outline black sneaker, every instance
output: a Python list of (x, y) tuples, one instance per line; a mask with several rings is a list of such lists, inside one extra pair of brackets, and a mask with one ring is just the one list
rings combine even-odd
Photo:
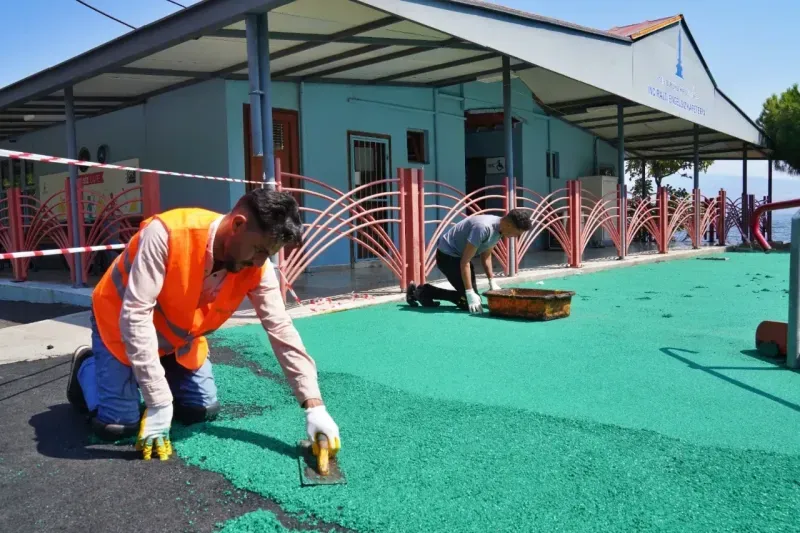
[(83, 414), (88, 414), (88, 408), (78, 378), (78, 371), (86, 358), (92, 355), (91, 347), (83, 345), (77, 348), (73, 354), (70, 371), (68, 378), (67, 389), (67, 399), (77, 411)]
[(418, 301), (416, 297), (417, 288), (415, 283), (411, 282), (408, 286), (406, 290), (406, 300), (409, 305), (413, 307), (418, 307)]
[(423, 291), (418, 287), (415, 292), (415, 297), (418, 302), (424, 307), (428, 308), (435, 307), (440, 307), (440, 302), (434, 300), (422, 294)]

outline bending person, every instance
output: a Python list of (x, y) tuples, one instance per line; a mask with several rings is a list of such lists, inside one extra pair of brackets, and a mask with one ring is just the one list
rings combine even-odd
[[(326, 410), (319, 389), (315, 362), (308, 354), (284, 306), (276, 273), (268, 258), (286, 245), (302, 243), (302, 224), (297, 203), (291, 195), (259, 188), (246, 193), (229, 213), (225, 215), (197, 208), (183, 208), (167, 211), (144, 221), (124, 252), (116, 258), (92, 292), (92, 346), (78, 348), (73, 357), (67, 391), (68, 400), (77, 410), (90, 416), (94, 433), (108, 441), (138, 434), (137, 447), (148, 460), (153, 453), (163, 460), (172, 453), (169, 434), (173, 418), (187, 424), (213, 419), (220, 408), (205, 335), (222, 326), (248, 296), (267, 335), (277, 359), (298, 403), (305, 409), (307, 434), (313, 442), (320, 433), (326, 435), (333, 455), (340, 447), (338, 427)], [(140, 392), (145, 404), (140, 415)]]
[(409, 284), (406, 293), (406, 299), (410, 306), (436, 307), (443, 301), (451, 302), (460, 308), (475, 313), (482, 312), (481, 297), (477, 294), (475, 271), (472, 261), (475, 256), (480, 257), (484, 273), (488, 277), (490, 290), (500, 289), (493, 277), (492, 264), (492, 250), (502, 238), (518, 237), (532, 228), (532, 223), (527, 212), (514, 208), (503, 217), (492, 215), (479, 215), (468, 218), (454, 225), (441, 235), (437, 245), (436, 262), (438, 268), (456, 290), (443, 289), (430, 284), (425, 284), (419, 287), (413, 282)]

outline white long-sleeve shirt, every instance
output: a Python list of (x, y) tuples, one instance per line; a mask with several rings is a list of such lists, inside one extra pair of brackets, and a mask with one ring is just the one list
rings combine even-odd
[[(141, 232), (138, 249), (129, 277), (120, 317), (121, 335), (135, 376), (147, 406), (163, 406), (172, 403), (172, 395), (159, 360), (157, 335), (153, 321), (153, 311), (164, 281), (168, 251), (168, 232), (163, 224), (156, 218)], [(269, 261), (261, 282), (248, 296), (266, 333), (278, 361), (297, 399), (301, 404), (309, 399), (321, 399), (315, 362), (308, 354), (285, 308), (276, 274)], [(225, 270), (213, 271), (213, 246), (216, 232), (222, 217), (211, 223), (207, 245), (205, 276), (200, 305), (207, 303), (215, 299), (227, 274)]]

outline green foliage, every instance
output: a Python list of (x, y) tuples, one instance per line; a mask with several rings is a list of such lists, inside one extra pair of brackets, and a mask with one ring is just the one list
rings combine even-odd
[(767, 135), (775, 152), (775, 169), (795, 175), (800, 175), (800, 92), (796, 83), (779, 96), (773, 94), (764, 102), (762, 112), (757, 122)]
[[(634, 198), (650, 198), (661, 185), (663, 179), (674, 174), (679, 174), (685, 178), (691, 178), (694, 167), (691, 161), (676, 159), (664, 161), (647, 161), (646, 177), (642, 181), (642, 161), (637, 159), (629, 159), (625, 165), (625, 172), (630, 176), (629, 180), (633, 182), (633, 189), (632, 193)], [(683, 187), (677, 188), (670, 185), (662, 186), (668, 190), (671, 197), (676, 198), (687, 198), (691, 193)], [(706, 173), (714, 161), (700, 161), (700, 172)], [(653, 178), (655, 185), (651, 181), (647, 178)]]
[[(656, 161), (647, 161), (646, 169), (647, 177), (655, 179), (656, 188), (661, 187), (663, 178), (676, 174), (686, 178), (692, 177), (689, 171), (693, 171), (693, 162), (689, 160), (658, 160)], [(634, 160), (626, 161), (626, 173), (630, 175), (632, 181), (637, 182), (641, 181), (642, 175), (642, 167), (641, 160)], [(704, 160), (700, 162), (700, 172), (705, 173), (714, 161), (712, 160)], [(638, 189), (641, 193), (641, 184)], [(636, 190), (636, 184), (633, 189)]]

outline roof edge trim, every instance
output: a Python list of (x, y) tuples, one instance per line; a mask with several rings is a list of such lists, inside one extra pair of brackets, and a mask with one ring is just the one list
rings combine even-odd
[(215, 29), (223, 27), (239, 20), (251, 12), (262, 12), (280, 7), (294, 0), (205, 0), (153, 22), (136, 30), (130, 31), (114, 39), (51, 67), (31, 75), (4, 88), (0, 88), (0, 109), (19, 104), (54, 92), (101, 74), (109, 69), (127, 64)]

